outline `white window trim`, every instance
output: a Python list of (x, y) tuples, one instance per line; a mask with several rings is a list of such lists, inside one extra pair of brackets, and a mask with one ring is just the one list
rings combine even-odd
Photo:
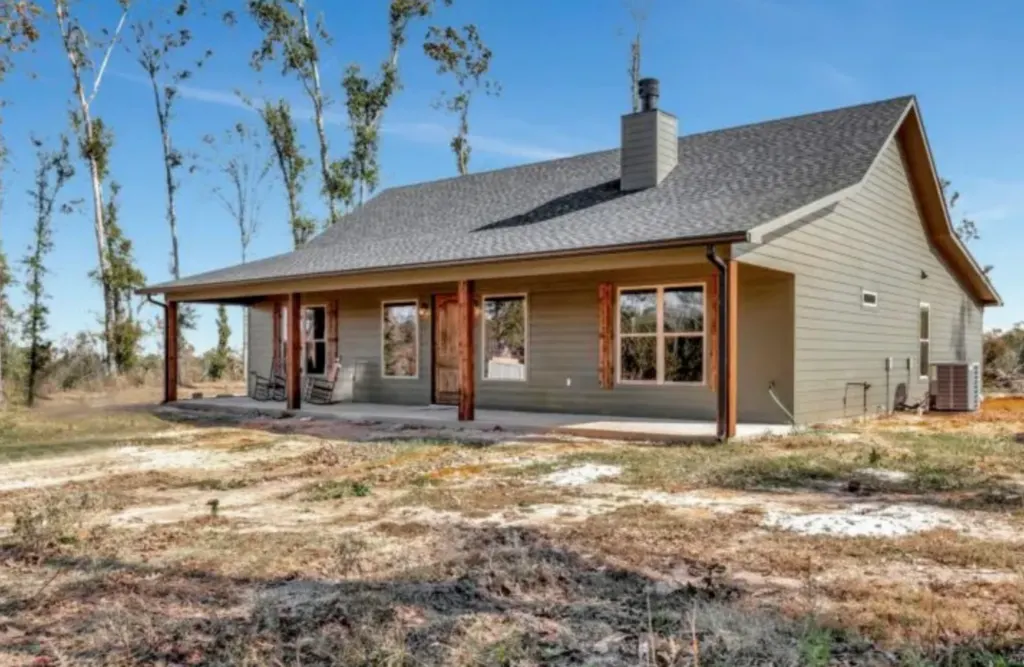
[[(287, 315), (288, 309), (288, 303), (282, 303), (280, 311), (281, 320), (280, 327), (281, 335), (282, 359), (287, 359), (288, 341), (288, 319)], [(312, 308), (324, 308), (325, 336), (323, 340), (326, 349), (328, 325), (327, 319), (329, 315), (326, 302), (318, 302), (314, 303), (303, 303), (300, 307), (302, 311)], [(302, 353), (303, 355), (303, 362), (301, 365), (301, 371), (302, 375), (309, 375), (312, 377), (322, 377), (326, 375), (332, 362), (326, 358), (325, 352), (325, 368), (324, 373), (318, 374), (308, 374), (305, 369), (305, 348), (303, 343)], [(301, 330), (301, 317), (300, 319), (300, 332)]]
[[(421, 371), (420, 328), (419, 308), (420, 304), (418, 298), (410, 298), (406, 299), (382, 300), (379, 315), (380, 374), (382, 379), (392, 381), (404, 381), (419, 380)], [(384, 349), (384, 317), (387, 306), (412, 305), (414, 310), (415, 330), (416, 374), (411, 376), (395, 376), (386, 374), (386, 363)]]
[[(878, 293), (874, 291), (862, 289), (861, 304), (863, 308), (878, 308)], [(874, 303), (869, 303), (865, 301), (865, 297), (869, 295), (874, 298)]]
[[(529, 375), (530, 346), (529, 337), (529, 302), (528, 293), (498, 293), (481, 295), (480, 306), (480, 361), (481, 365), (480, 376), (481, 381), (502, 383), (506, 382), (523, 383), (528, 381)], [(524, 377), (520, 379), (500, 378), (486, 378), (487, 358), (486, 335), (486, 300), (491, 299), (501, 299), (504, 298), (522, 298), (524, 303)]]
[[(707, 382), (708, 347), (707, 340), (708, 309), (706, 284), (700, 281), (656, 285), (618, 286), (614, 311), (615, 323), (616, 384), (631, 386), (706, 386)], [(684, 382), (664, 381), (664, 341), (663, 324), (664, 312), (663, 292), (668, 289), (700, 287), (702, 295), (702, 330), (698, 332), (674, 333), (669, 335), (676, 337), (684, 337), (703, 338), (701, 380)], [(621, 298), (622, 292), (655, 290), (657, 294), (656, 301), (656, 332), (653, 334), (656, 340), (656, 380), (622, 380)], [(651, 334), (640, 334), (635, 337), (651, 336)]]
[[(921, 363), (920, 354), (920, 347), (922, 343), (927, 343), (928, 347), (928, 362), (930, 367), (932, 362), (931, 347), (930, 343), (932, 327), (932, 322), (930, 304), (926, 302), (920, 302), (919, 305), (917, 320), (918, 336), (918, 348), (917, 352), (918, 356), (919, 375), (919, 379), (930, 379), (930, 368), (926, 369), (927, 374), (920, 374), (920, 367)], [(920, 318), (922, 310), (928, 312), (928, 338), (921, 337)]]

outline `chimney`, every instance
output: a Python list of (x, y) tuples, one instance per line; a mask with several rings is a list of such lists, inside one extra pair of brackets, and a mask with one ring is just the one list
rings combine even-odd
[(633, 191), (658, 186), (678, 164), (678, 122), (675, 116), (658, 109), (659, 83), (657, 79), (647, 78), (638, 81), (638, 90), (642, 109), (636, 113), (624, 115), (621, 122), (620, 187), (621, 191)]

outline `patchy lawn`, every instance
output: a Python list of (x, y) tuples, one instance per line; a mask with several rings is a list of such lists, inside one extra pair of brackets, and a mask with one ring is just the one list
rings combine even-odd
[(0, 664), (169, 665), (799, 665), (1002, 666), (1023, 664), (1024, 628), (1024, 411), (1005, 401), (977, 415), (898, 417), (843, 429), (719, 446), (651, 446), (574, 438), (244, 416), (116, 406), (6, 413), (0, 430)]

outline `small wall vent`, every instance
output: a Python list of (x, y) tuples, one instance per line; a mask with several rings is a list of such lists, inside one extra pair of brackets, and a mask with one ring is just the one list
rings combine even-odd
[(981, 396), (981, 378), (980, 363), (937, 363), (931, 365), (930, 381), (931, 409), (939, 411), (973, 412), (979, 408)]

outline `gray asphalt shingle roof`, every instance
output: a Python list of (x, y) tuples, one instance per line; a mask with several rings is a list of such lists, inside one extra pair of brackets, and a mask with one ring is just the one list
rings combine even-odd
[(658, 187), (631, 193), (619, 192), (619, 153), (616, 149), (385, 190), (299, 250), (158, 285), (149, 289), (229, 283), (590, 249), (741, 233), (861, 181), (913, 98), (902, 98), (682, 137), (679, 141), (679, 164)]

